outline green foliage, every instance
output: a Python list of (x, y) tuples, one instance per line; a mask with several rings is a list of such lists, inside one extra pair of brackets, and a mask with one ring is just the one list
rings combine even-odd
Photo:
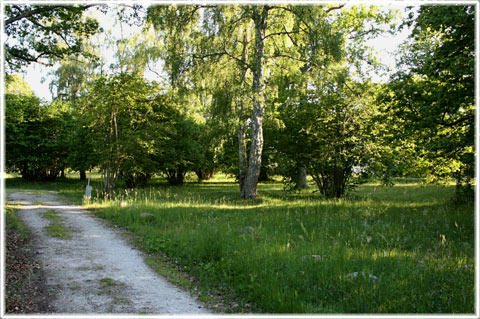
[(171, 185), (179, 185), (183, 184), (186, 173), (202, 167), (201, 163), (204, 161), (204, 150), (200, 142), (201, 133), (199, 125), (194, 121), (181, 113), (177, 112), (169, 119), (173, 125), (173, 130), (167, 134), (167, 139), (162, 149), (161, 157), (157, 158), (160, 170), (166, 174), (168, 180)]
[[(96, 77), (94, 70), (98, 65), (98, 61), (91, 60), (80, 60), (72, 55), (60, 61), (60, 66), (54, 71), (49, 73), (54, 77), (50, 83), (50, 89), (55, 100), (59, 103), (63, 102), (65, 111), (64, 117), (65, 125), (65, 130), (69, 132), (68, 136), (65, 141), (65, 147), (68, 151), (67, 164), (69, 168), (80, 172), (80, 179), (86, 180), (86, 171), (96, 166), (99, 162), (94, 151), (94, 139), (88, 125), (88, 117), (83, 116), (79, 102), (81, 96), (86, 94), (87, 83)], [(87, 42), (85, 50), (93, 54), (96, 50)]]
[(82, 112), (87, 119), (86, 124), (93, 140), (94, 152), (99, 164), (104, 169), (108, 185), (107, 194), (112, 191), (118, 178), (122, 177), (128, 187), (145, 186), (147, 181), (156, 173), (162, 172), (167, 175), (171, 184), (182, 184), (186, 172), (195, 170), (204, 159), (203, 151), (200, 144), (201, 130), (199, 125), (180, 110), (178, 99), (169, 92), (160, 94), (160, 90), (154, 83), (148, 83), (139, 76), (123, 74), (107, 78), (100, 78), (91, 85), (88, 96), (82, 100)]
[(207, 180), (213, 177), (215, 173), (219, 167), (218, 145), (215, 140), (213, 134), (217, 133), (205, 125), (200, 125), (201, 132), (199, 138), (197, 151), (200, 151), (200, 155), (194, 169), (199, 181)]
[[(13, 94), (7, 93), (5, 96), (5, 123), (6, 136), (5, 140), (6, 152), (6, 170), (10, 172), (19, 172), (25, 180), (55, 180), (62, 169), (65, 168), (65, 162), (67, 155), (67, 149), (64, 147), (66, 136), (69, 132), (65, 129), (63, 115), (64, 113), (58, 109), (58, 105), (53, 104), (48, 106), (42, 105), (37, 97), (31, 94)], [(19, 91), (9, 87), (6, 91)]]
[(88, 130), (92, 132), (91, 138), (94, 142), (94, 152), (99, 163), (105, 171), (105, 191), (111, 194), (121, 173), (131, 183), (146, 179), (158, 169), (156, 158), (168, 151), (163, 149), (169, 133), (173, 130), (171, 119), (175, 111), (170, 98), (166, 95), (159, 94), (158, 88), (139, 77), (134, 75), (121, 74), (110, 78), (100, 78), (93, 82), (89, 90), (89, 94), (82, 99), (82, 111), (87, 120)]
[[(236, 142), (223, 140), (220, 145), (229, 146), (227, 154), (224, 158), (227, 167), (240, 178), (241, 196), (254, 198), (258, 174), (260, 170), (260, 155), (264, 149), (263, 173), (275, 165), (269, 161), (275, 152), (272, 148), (273, 143), (264, 145), (263, 128), (263, 118), (266, 111), (266, 100), (275, 98), (276, 91), (271, 86), (273, 78), (285, 72), (304, 73), (313, 69), (320, 72), (348, 57), (350, 62), (369, 56), (361, 44), (364, 38), (379, 33), (392, 19), (391, 12), (382, 12), (373, 7), (355, 7), (348, 9), (343, 6), (269, 6), (234, 5), (224, 6), (151, 6), (148, 11), (148, 21), (163, 38), (162, 55), (173, 88), (187, 88), (191, 81), (199, 88), (212, 97), (208, 112), (230, 138), (237, 135), (236, 151), (231, 148)], [(366, 23), (372, 23), (375, 27), (365, 31)], [(250, 151), (248, 162), (246, 152), (248, 142)], [(234, 152), (238, 153), (238, 160), (232, 161)]]
[(432, 175), (431, 179), (455, 177), (460, 188), (464, 186), (468, 188), (474, 177), (475, 158), (474, 147), (474, 87), (475, 83), (474, 64), (475, 43), (474, 6), (445, 6), (421, 6), (416, 19), (412, 17), (409, 22), (414, 28), (410, 41), (406, 43), (403, 51), (404, 57), (400, 62), (407, 71), (399, 72), (392, 80), (382, 100), (389, 115), (395, 136), (414, 146), (415, 151), (424, 170), (423, 175)]
[(58, 5), (45, 5), (11, 4), (5, 6), (5, 32), (7, 36), (5, 47), (5, 60), (10, 71), (18, 70), (32, 62), (51, 64), (53, 60), (63, 58), (72, 54), (77, 55), (82, 52), (82, 43), (83, 39), (90, 36), (99, 31), (98, 21), (88, 18), (84, 18), (84, 13), (91, 5), (80, 6)]
[(31, 87), (30, 86), (20, 75), (16, 74), (13, 75), (5, 74), (5, 94), (20, 95), (33, 95), (33, 92)]
[(365, 171), (374, 157), (376, 147), (372, 130), (374, 126), (373, 117), (376, 113), (372, 98), (375, 86), (368, 83), (357, 83), (343, 79), (326, 78), (312, 79), (307, 88), (299, 83), (298, 78), (286, 76), (278, 80), (279, 89), (278, 104), (278, 116), (282, 123), (278, 131), (277, 142), (278, 157), (280, 164), (280, 169), (284, 176), (287, 184), (295, 183), (299, 164), (305, 166), (317, 185), (319, 191), (327, 198), (344, 196), (345, 192), (354, 185), (353, 175), (355, 166), (361, 168)]
[[(240, 306), (231, 311), (302, 313), (468, 313), (474, 310), (474, 229), (472, 204), (474, 169), (474, 6), (421, 6), (418, 16), (406, 22), (415, 28), (410, 41), (403, 47), (399, 73), (386, 85), (375, 85), (365, 79), (377, 63), (364, 44), (366, 39), (390, 28), (392, 13), (373, 7), (335, 5), (329, 6), (264, 5), (186, 6), (149, 6), (145, 33), (109, 43), (118, 47), (109, 77), (90, 60), (75, 62), (75, 56), (82, 50), (81, 39), (97, 31), (96, 21), (80, 20), (86, 7), (6, 5), (6, 60), (12, 70), (32, 62), (48, 63), (69, 56), (55, 73), (56, 102), (44, 106), (19, 76), (6, 76), (6, 171), (20, 173), (24, 180), (53, 180), (66, 166), (81, 172), (98, 165), (102, 175), (93, 177), (94, 194), (88, 204), (102, 216), (134, 232), (146, 253), (164, 255), (197, 279), (203, 291), (227, 292)], [(306, 167), (320, 192), (285, 193), (278, 182), (260, 184), (261, 193), (258, 202), (240, 200), (234, 180), (217, 179), (189, 185), (187, 172), (194, 172), (204, 181), (219, 169), (237, 176), (242, 185), (242, 170), (246, 171), (246, 150), (251, 148), (254, 155), (263, 152), (262, 172), (279, 173), (292, 184), (300, 168)], [(28, 184), (18, 179), (7, 181), (7, 186), (58, 189), (79, 203), (84, 192), (79, 182), (68, 182)], [(151, 61), (162, 62), (169, 82), (163, 86), (144, 80), (143, 72)], [(383, 184), (400, 183), (390, 189), (374, 183), (352, 189), (360, 172), (382, 179)], [(425, 177), (425, 181), (447, 180), (445, 187), (433, 185), (420, 186), (393, 176)], [(145, 186), (149, 182), (161, 186), (140, 190), (114, 190), (117, 185), (133, 188)], [(457, 192), (456, 205), (444, 201)], [(457, 178), (457, 188), (447, 183), (451, 177)], [(155, 36), (146, 30), (153, 24)], [(166, 179), (150, 180), (159, 174)], [(185, 187), (167, 187), (166, 183)]]
[(52, 72), (55, 78), (50, 84), (50, 89), (55, 98), (60, 100), (73, 102), (79, 98), (82, 89), (87, 79), (87, 64), (74, 59), (71, 57), (60, 61), (61, 66), (53, 72)]
[(99, 164), (99, 160), (95, 151), (95, 141), (93, 132), (89, 127), (88, 122), (85, 117), (83, 117), (79, 111), (72, 111), (69, 129), (70, 129), (70, 133), (66, 142), (65, 147), (68, 147), (67, 166), (73, 170), (81, 172), (85, 172), (90, 169), (97, 166)]

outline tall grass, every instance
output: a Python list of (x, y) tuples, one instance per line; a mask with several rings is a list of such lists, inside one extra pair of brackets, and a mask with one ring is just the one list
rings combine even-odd
[[(166, 257), (173, 263), (195, 278), (201, 290), (210, 294), (222, 294), (227, 300), (234, 300), (231, 312), (284, 313), (474, 313), (474, 205), (452, 205), (450, 200), (454, 193), (454, 186), (421, 185), (412, 180), (399, 180), (394, 187), (384, 187), (374, 183), (362, 185), (345, 200), (323, 200), (317, 192), (284, 193), (279, 182), (262, 183), (259, 188), (260, 198), (256, 203), (238, 199), (238, 185), (221, 175), (211, 181), (175, 187), (168, 186), (161, 180), (153, 180), (152, 187), (141, 190), (118, 191), (112, 200), (104, 200), (95, 192), (86, 207), (93, 209), (98, 215), (134, 233), (140, 248), (152, 255), (150, 261)], [(67, 179), (52, 183), (25, 183), (18, 179), (7, 179), (7, 189), (57, 190), (74, 202), (81, 202), (84, 191), (83, 182)], [(96, 175), (92, 182), (94, 189), (102, 187)]]
[(180, 187), (168, 187), (160, 184), (149, 189), (118, 192), (115, 200), (95, 200), (88, 205), (100, 215), (136, 234), (142, 249), (151, 254), (165, 255), (197, 279), (201, 289), (214, 293), (219, 291), (238, 301), (238, 307), (231, 311), (249, 311), (263, 313), (474, 313), (474, 205), (454, 206), (448, 203), (455, 187), (427, 186), (405, 183), (390, 188), (370, 183), (359, 187), (350, 199), (338, 200), (323, 200), (318, 193), (309, 192), (285, 194), (280, 183), (267, 183), (260, 185), (260, 200), (255, 203), (238, 199), (238, 187), (230, 180), (218, 179), (211, 182), (193, 183)]

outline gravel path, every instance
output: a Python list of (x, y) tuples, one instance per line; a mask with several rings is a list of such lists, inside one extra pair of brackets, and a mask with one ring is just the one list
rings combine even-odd
[[(157, 274), (146, 265), (141, 254), (130, 246), (121, 236), (120, 232), (107, 227), (104, 223), (95, 218), (86, 210), (79, 207), (63, 204), (55, 192), (33, 192), (7, 192), (9, 204), (22, 206), (18, 213), (20, 217), (32, 231), (34, 241), (40, 261), (46, 273), (48, 292), (54, 296), (52, 306), (56, 313), (71, 314), (107, 314), (112, 313), (135, 314), (209, 314), (208, 310), (186, 292), (168, 282)], [(49, 210), (55, 210), (69, 231), (72, 239), (63, 239), (52, 237), (46, 233), (45, 227), (51, 222), (42, 215)]]

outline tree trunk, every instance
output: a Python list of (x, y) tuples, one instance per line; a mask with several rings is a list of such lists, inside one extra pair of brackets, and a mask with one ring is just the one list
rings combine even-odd
[[(110, 122), (110, 143), (115, 145), (110, 146), (110, 156), (112, 157), (109, 162), (105, 171), (105, 193), (109, 198), (113, 198), (113, 193), (120, 171), (119, 167), (120, 155), (120, 151), (118, 141), (119, 138), (118, 133), (117, 119), (115, 110), (112, 110)], [(115, 146), (116, 152), (114, 156), (114, 146)]]
[(84, 181), (85, 179), (86, 181), (86, 171), (84, 170), (80, 170), (80, 180)]
[(238, 150), (239, 156), (239, 180), (240, 190), (241, 194), (244, 194), (245, 179), (246, 175), (247, 167), (247, 157), (246, 148), (245, 129), (244, 124), (240, 122), (238, 130), (238, 140), (239, 146)]
[(213, 177), (215, 172), (213, 168), (208, 168), (204, 169), (199, 169), (195, 171), (196, 174), (198, 178), (199, 183), (200, 182), (204, 180), (208, 180)]
[[(237, 138), (238, 136), (239, 170), (239, 181), (240, 191), (241, 197), (243, 197), (244, 191), (245, 180), (247, 168), (247, 157), (246, 134), (244, 112), (243, 96), (238, 99), (238, 103), (239, 109), (237, 112), (239, 118), (238, 133)], [(242, 60), (243, 64), (241, 66), (243, 70), (241, 84), (242, 87), (247, 74), (247, 69), (246, 65), (248, 58), (248, 31), (247, 27), (244, 31), (243, 42)]]
[(179, 169), (175, 170), (169, 170), (166, 172), (167, 176), (168, 183), (171, 185), (183, 185), (186, 171), (182, 170), (183, 169)]
[(241, 194), (242, 198), (253, 200), (257, 200), (257, 188), (258, 180), (261, 164), (261, 157), (263, 149), (263, 127), (264, 105), (264, 97), (263, 93), (264, 85), (263, 71), (265, 38), (267, 25), (266, 25), (269, 7), (267, 6), (253, 6), (253, 16), (255, 28), (255, 44), (253, 61), (252, 65), (253, 81), (252, 87), (253, 99), (253, 111), (250, 122), (252, 138), (249, 155), (248, 166), (246, 173), (243, 190)]
[(307, 173), (306, 168), (303, 162), (301, 161), (299, 161), (297, 168), (297, 182), (295, 188), (295, 189), (299, 190), (308, 189), (307, 178)]
[(111, 194), (111, 184), (110, 173), (110, 169), (107, 168), (104, 172), (104, 192), (107, 197), (109, 197)]

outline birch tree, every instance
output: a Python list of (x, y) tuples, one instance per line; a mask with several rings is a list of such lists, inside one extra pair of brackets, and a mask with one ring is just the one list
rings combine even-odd
[[(248, 89), (241, 98), (248, 99), (252, 106), (248, 120), (250, 143), (247, 157), (243, 160), (244, 150), (246, 146), (242, 128), (243, 123), (239, 122), (239, 161), (240, 197), (253, 200), (258, 199), (257, 187), (262, 158), (263, 144), (263, 120), (265, 112), (267, 84), (279, 62), (285, 60), (299, 63), (300, 67), (307, 65), (327, 69), (330, 64), (341, 60), (345, 41), (344, 33), (361, 37), (369, 20), (389, 20), (389, 15), (362, 8), (345, 9), (341, 6), (290, 6), (262, 5), (208, 6), (197, 6), (156, 6), (149, 8), (148, 18), (158, 32), (164, 35), (166, 41), (171, 49), (164, 61), (177, 81), (180, 74), (187, 74), (188, 70), (208, 64), (217, 64), (226, 59), (238, 67), (237, 71), (242, 81)], [(338, 20), (342, 22), (332, 23)]]

